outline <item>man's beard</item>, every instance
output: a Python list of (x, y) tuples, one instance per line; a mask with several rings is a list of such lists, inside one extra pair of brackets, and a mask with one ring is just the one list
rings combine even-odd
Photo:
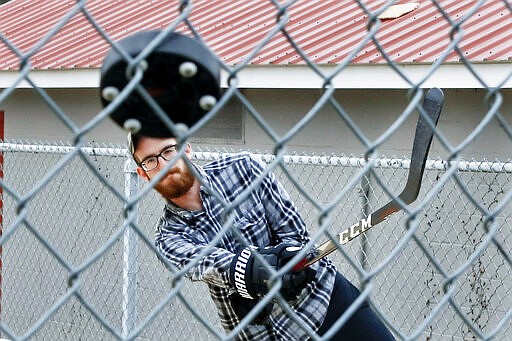
[(155, 190), (161, 194), (165, 199), (169, 200), (173, 199), (178, 198), (184, 195), (190, 190), (193, 185), (195, 180), (194, 176), (186, 164), (181, 167), (176, 167), (170, 170), (168, 174), (159, 182), (154, 186)]

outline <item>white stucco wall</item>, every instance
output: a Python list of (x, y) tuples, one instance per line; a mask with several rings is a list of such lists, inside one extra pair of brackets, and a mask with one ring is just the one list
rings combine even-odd
[[(73, 142), (75, 132), (62, 121), (33, 89), (16, 89), (0, 106), (5, 112), (5, 139), (36, 141), (56, 141)], [(406, 90), (337, 90), (335, 98), (356, 124), (370, 142), (379, 137), (404, 110), (408, 104)], [(326, 103), (308, 124), (288, 141), (287, 146), (289, 152), (339, 153), (361, 155), (366, 149), (330, 104)], [(283, 136), (303, 118), (321, 96), (319, 90), (303, 89), (245, 89), (244, 93), (256, 110), (263, 116), (278, 136)], [(457, 148), (485, 117), (488, 109), (485, 103), (485, 91), (480, 89), (467, 89), (461, 90), (449, 89), (444, 91), (447, 100), (438, 126), (452, 149)], [(47, 93), (79, 130), (88, 124), (101, 109), (98, 90), (93, 88), (83, 89), (48, 89)], [(509, 159), (512, 141), (496, 119), (492, 119), (487, 126), (483, 127), (477, 137), (461, 150), (461, 155), (466, 158)], [(231, 144), (235, 148), (246, 148), (272, 151), (275, 143), (261, 128), (250, 115), (245, 112), (243, 122), (243, 140), (229, 141), (218, 139), (209, 140), (202, 139), (200, 143), (219, 144)], [(415, 111), (400, 129), (378, 148), (384, 155), (409, 156), (417, 115)], [(125, 133), (107, 118), (89, 131), (83, 132), (84, 140), (99, 143), (125, 143)], [(504, 89), (503, 102), (500, 112), (509, 125), (512, 120), (512, 89)], [(446, 149), (436, 137), (431, 153), (432, 157), (448, 155)]]

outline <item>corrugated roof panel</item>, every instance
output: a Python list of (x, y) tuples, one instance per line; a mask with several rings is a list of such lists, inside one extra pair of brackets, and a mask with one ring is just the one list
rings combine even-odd
[[(221, 56), (226, 63), (231, 64), (242, 61), (268, 33), (272, 28), (276, 11), (274, 7), (262, 2), (256, 6), (250, 4), (250, 2), (241, 6), (233, 5), (229, 12), (219, 11), (216, 17), (219, 23), (215, 25), (216, 30), (205, 30), (200, 32), (217, 54)], [(194, 23), (195, 16), (191, 16)], [(207, 22), (205, 26), (210, 25)]]
[[(388, 0), (369, 0), (364, 2), (365, 10), (355, 1), (335, 1), (299, 0), (290, 4), (286, 1), (277, 3), (287, 5), (285, 29), (292, 39), (315, 64), (341, 63), (359, 47), (351, 63), (361, 64), (372, 63), (386, 63), (385, 59), (372, 40), (361, 46), (368, 34), (369, 10), (372, 14), (386, 4)], [(192, 9), (188, 20), (212, 49), (228, 64), (246, 63), (257, 45), (275, 29), (280, 11), (273, 2), (261, 0), (233, 1), (211, 0), (191, 1)], [(396, 19), (382, 20), (376, 39), (390, 58), (397, 63), (431, 63), (440, 57), (450, 45), (450, 23), (430, 0), (415, 0), (420, 3), (417, 9)], [(475, 11), (476, 0), (440, 0), (439, 4), (453, 22), (459, 22), (469, 14), (475, 12), (460, 25), (464, 34), (458, 46), (463, 56), (472, 62), (497, 61), (509, 61), (512, 56), (512, 13), (503, 0), (487, 0)], [(178, 32), (191, 32), (183, 22), (174, 22), (179, 14), (179, 0), (128, 1), (124, 0), (111, 1), (91, 0), (86, 2), (85, 9), (112, 40), (117, 40), (139, 30), (161, 29), (175, 24)], [(34, 68), (99, 68), (109, 45), (81, 11), (72, 18), (29, 59)], [(13, 0), (0, 7), (0, 32), (23, 53), (27, 53), (43, 39), (78, 3), (73, 0)], [(252, 64), (300, 64), (305, 62), (280, 30), (251, 59)], [(18, 56), (0, 41), (0, 70), (18, 68), (21, 62)], [(455, 51), (450, 50), (445, 62), (458, 62), (461, 58)], [(409, 1), (396, 1), (403, 4)]]
[[(363, 36), (361, 27), (352, 25), (351, 22), (361, 17), (364, 13), (358, 8), (357, 4), (350, 2), (338, 2), (334, 4), (327, 2), (327, 5), (321, 6), (310, 6), (306, 8), (300, 8), (296, 9), (292, 6), (290, 9), (290, 21), (286, 26), (287, 31), (297, 45), (307, 54), (309, 58), (313, 58), (317, 63), (327, 62), (332, 58), (333, 52), (340, 50), (339, 45), (354, 37), (354, 31), (360, 31)], [(262, 50), (258, 57), (257, 63), (293, 64), (301, 62), (305, 62), (293, 48), (287, 39), (283, 35), (279, 35), (272, 44), (269, 44), (266, 49)]]
[[(437, 60), (449, 47), (451, 42), (450, 37), (451, 25), (435, 6), (426, 6), (422, 3), (419, 9), (399, 19), (383, 22), (382, 30), (378, 33), (377, 38), (393, 61), (400, 63), (409, 62), (431, 62)], [(465, 21), (461, 26), (464, 30), (464, 34), (458, 46), (461, 51), (466, 51), (474, 46), (475, 42), (481, 48), (488, 51), (494, 48), (500, 48), (500, 44), (494, 44), (492, 36), (498, 31), (505, 30), (510, 36), (512, 32), (512, 14), (507, 22), (497, 13), (502, 13), (505, 7), (502, 1), (492, 1), (479, 8), (477, 12)], [(458, 22), (471, 12), (476, 2), (462, 1), (442, 1), (443, 8), (449, 16), (453, 22)], [(378, 63), (384, 62), (384, 58), (374, 45), (370, 44), (365, 51), (370, 57), (361, 55), (354, 59), (354, 63), (365, 63), (369, 62)], [(460, 61), (460, 56), (451, 49), (445, 61), (454, 62)], [(472, 61), (484, 61), (483, 55), (474, 54), (469, 57)], [(483, 40), (476, 40), (477, 36), (482, 36)]]
[[(1, 7), (0, 15), (0, 31), (5, 36), (23, 53), (28, 53), (31, 48), (42, 38), (57, 24), (59, 19), (62, 19), (63, 14), (62, 7), (50, 3), (45, 14), (45, 21), (41, 20), (40, 13), (30, 6), (19, 6), (14, 9), (14, 13), (4, 12), (5, 5)], [(0, 59), (4, 64), (6, 60), (4, 57)], [(19, 20), (10, 20), (7, 18), (16, 18)], [(4, 47), (3, 43), (0, 47)]]
[[(506, 13), (506, 9), (503, 3), (499, 4), (486, 3), (478, 12), (473, 15), (465, 22), (461, 26), (464, 36), (464, 38), (460, 45), (460, 49), (465, 53), (464, 57), (473, 60), (500, 60), (499, 55), (508, 55), (509, 59), (511, 55), (512, 49), (511, 38), (512, 40), (512, 15), (510, 12)], [(508, 17), (509, 20), (502, 20), (501, 17)]]
[[(422, 1), (418, 9), (397, 19), (385, 20), (381, 23), (382, 27), (376, 35), (376, 39), (391, 59), (397, 62), (418, 62), (427, 55), (431, 56), (431, 61), (434, 61), (448, 44), (445, 40), (450, 27), (448, 23), (443, 19), (435, 6), (427, 6)], [(357, 56), (354, 60), (355, 63), (380, 63), (385, 61), (385, 59), (372, 41), (365, 48), (366, 54)], [(435, 51), (435, 54), (431, 55), (428, 51)], [(421, 42), (417, 41), (421, 36)], [(428, 32), (428, 37), (424, 35)]]

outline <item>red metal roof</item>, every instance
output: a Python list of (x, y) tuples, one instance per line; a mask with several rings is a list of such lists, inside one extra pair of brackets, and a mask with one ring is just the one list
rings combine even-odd
[[(265, 0), (193, 0), (189, 21), (218, 55), (228, 64), (237, 64), (245, 61), (264, 40), (264, 46), (251, 59), (251, 64), (305, 64), (304, 60), (292, 45), (296, 44), (315, 64), (337, 64), (346, 60), (356, 50), (351, 62), (356, 64), (387, 63), (373, 41), (364, 42), (369, 30), (369, 16), (355, 1), (315, 0), (298, 0), (288, 7), (286, 11), (280, 11), (272, 2)], [(75, 0), (13, 0), (0, 7), (0, 34), (22, 54), (30, 53), (30, 65), (36, 69), (96, 68), (100, 66), (109, 45), (91, 22), (92, 20), (113, 39), (117, 40), (138, 30), (161, 29), (175, 23), (179, 32), (188, 32), (184, 22), (177, 22), (179, 1), (159, 0), (120, 0), (114, 1), (88, 0), (82, 11)], [(399, 63), (430, 63), (440, 58), (449, 45), (452, 25), (448, 22), (461, 23), (452, 35), (460, 40), (458, 47), (461, 55), (473, 62), (495, 62), (510, 61), (512, 54), (512, 12), (506, 0), (488, 0), (479, 8), (473, 9), (477, 0), (439, 0), (440, 5), (447, 14), (449, 21), (430, 0), (417, 0), (419, 8), (399, 18), (382, 21), (375, 37), (392, 60)], [(22, 59), (0, 38), (0, 70), (18, 69)], [(375, 11), (381, 8), (388, 0), (366, 0), (367, 11)], [(445, 62), (460, 62), (461, 56), (451, 48)], [(279, 20), (283, 22), (292, 44), (282, 31), (275, 29)]]

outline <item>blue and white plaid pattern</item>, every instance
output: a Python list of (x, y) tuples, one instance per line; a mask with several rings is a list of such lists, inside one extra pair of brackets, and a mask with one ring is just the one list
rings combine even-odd
[[(155, 245), (169, 261), (179, 268), (193, 264), (186, 276), (194, 281), (205, 281), (209, 287), (211, 296), (218, 310), (222, 326), (228, 331), (234, 328), (239, 322), (227, 296), (234, 291), (229, 281), (229, 269), (231, 261), (237, 251), (246, 245), (265, 246), (286, 242), (301, 245), (305, 244), (309, 239), (304, 222), (285, 190), (272, 173), (263, 176), (265, 167), (246, 152), (215, 161), (203, 167), (195, 166), (204, 179), (201, 194), (203, 205), (203, 211), (186, 211), (169, 202), (165, 206), (163, 215), (158, 222)], [(336, 270), (329, 260), (324, 259), (312, 266), (317, 271), (315, 281), (311, 282), (297, 300), (289, 303), (295, 313), (305, 324), (315, 331), (321, 326), (328, 306), (334, 282)], [(308, 338), (302, 327), (290, 318), (279, 305), (275, 304), (267, 325), (250, 325), (237, 335), (238, 340), (300, 340)], [(217, 192), (225, 202), (220, 202), (215, 196), (210, 194), (212, 190)], [(214, 246), (212, 241), (220, 235), (222, 230), (224, 234)], [(236, 228), (242, 237), (232, 232)], [(235, 205), (230, 203), (245, 198)], [(246, 190), (258, 183), (251, 191)]]

